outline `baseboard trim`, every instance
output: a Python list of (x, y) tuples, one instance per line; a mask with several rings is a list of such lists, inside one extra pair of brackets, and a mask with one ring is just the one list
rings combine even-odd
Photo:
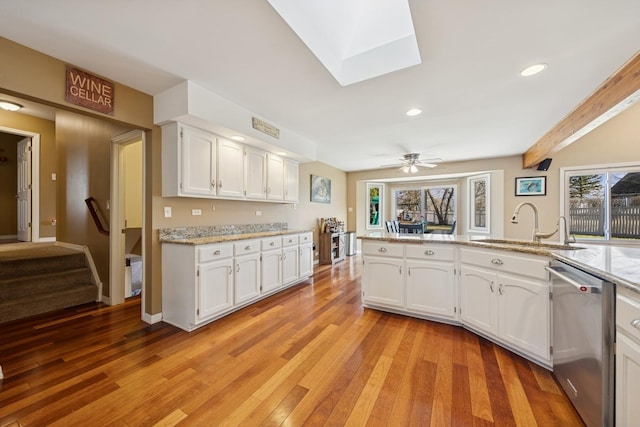
[(149, 324), (153, 324), (158, 323), (162, 321), (162, 313), (158, 313), (151, 315), (147, 313), (143, 313), (142, 318), (143, 321)]

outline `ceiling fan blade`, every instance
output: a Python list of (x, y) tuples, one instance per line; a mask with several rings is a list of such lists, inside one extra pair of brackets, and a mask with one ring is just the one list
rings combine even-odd
[(430, 163), (416, 162), (415, 164), (420, 167), (430, 168), (434, 168), (438, 166), (438, 165), (434, 163)]

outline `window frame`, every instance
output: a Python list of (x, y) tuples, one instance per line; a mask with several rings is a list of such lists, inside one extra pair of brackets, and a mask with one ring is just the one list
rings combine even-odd
[(421, 191), (421, 203), (420, 201), (421, 212), (424, 216), (425, 228), (428, 222), (426, 207), (426, 190), (432, 189), (453, 188), (454, 190), (454, 198), (453, 221), (458, 221), (458, 206), (460, 202), (459, 195), (459, 186), (457, 182), (452, 183), (434, 184), (423, 184), (392, 187), (391, 190), (392, 203), (391, 208), (393, 216), (393, 219), (396, 219), (397, 205), (397, 200), (396, 191)]
[[(490, 181), (491, 174), (481, 174), (467, 177), (467, 184), (468, 200), (469, 206), (468, 211), (469, 215), (467, 228), (469, 233), (473, 233), (490, 234), (491, 214)], [(475, 225), (476, 208), (474, 187), (475, 189), (475, 183), (481, 181), (485, 181), (485, 227), (480, 227)]]

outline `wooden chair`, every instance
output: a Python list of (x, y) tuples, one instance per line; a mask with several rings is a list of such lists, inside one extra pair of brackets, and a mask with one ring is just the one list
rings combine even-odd
[(399, 221), (395, 220), (393, 221), (386, 221), (385, 223), (387, 232), (398, 233), (400, 232), (399, 223)]

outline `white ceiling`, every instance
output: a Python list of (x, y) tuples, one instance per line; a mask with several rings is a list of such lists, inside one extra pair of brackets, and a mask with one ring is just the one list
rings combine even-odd
[[(107, 2), (92, 0), (0, 0), (0, 35), (113, 80), (154, 95), (187, 79), (317, 144), (317, 159), (346, 171), (376, 168), (393, 162), (407, 152), (420, 152), (424, 158), (436, 157), (451, 161), (521, 154), (637, 52), (640, 47), (640, 0), (541, 0), (527, 3), (508, 0), (464, 1), (408, 0), (422, 64), (342, 87), (266, 0), (114, 0)], [(518, 75), (523, 68), (536, 62), (548, 62), (549, 68), (539, 75), (525, 79)], [(415, 106), (425, 111), (420, 117), (406, 117), (404, 112)]]

